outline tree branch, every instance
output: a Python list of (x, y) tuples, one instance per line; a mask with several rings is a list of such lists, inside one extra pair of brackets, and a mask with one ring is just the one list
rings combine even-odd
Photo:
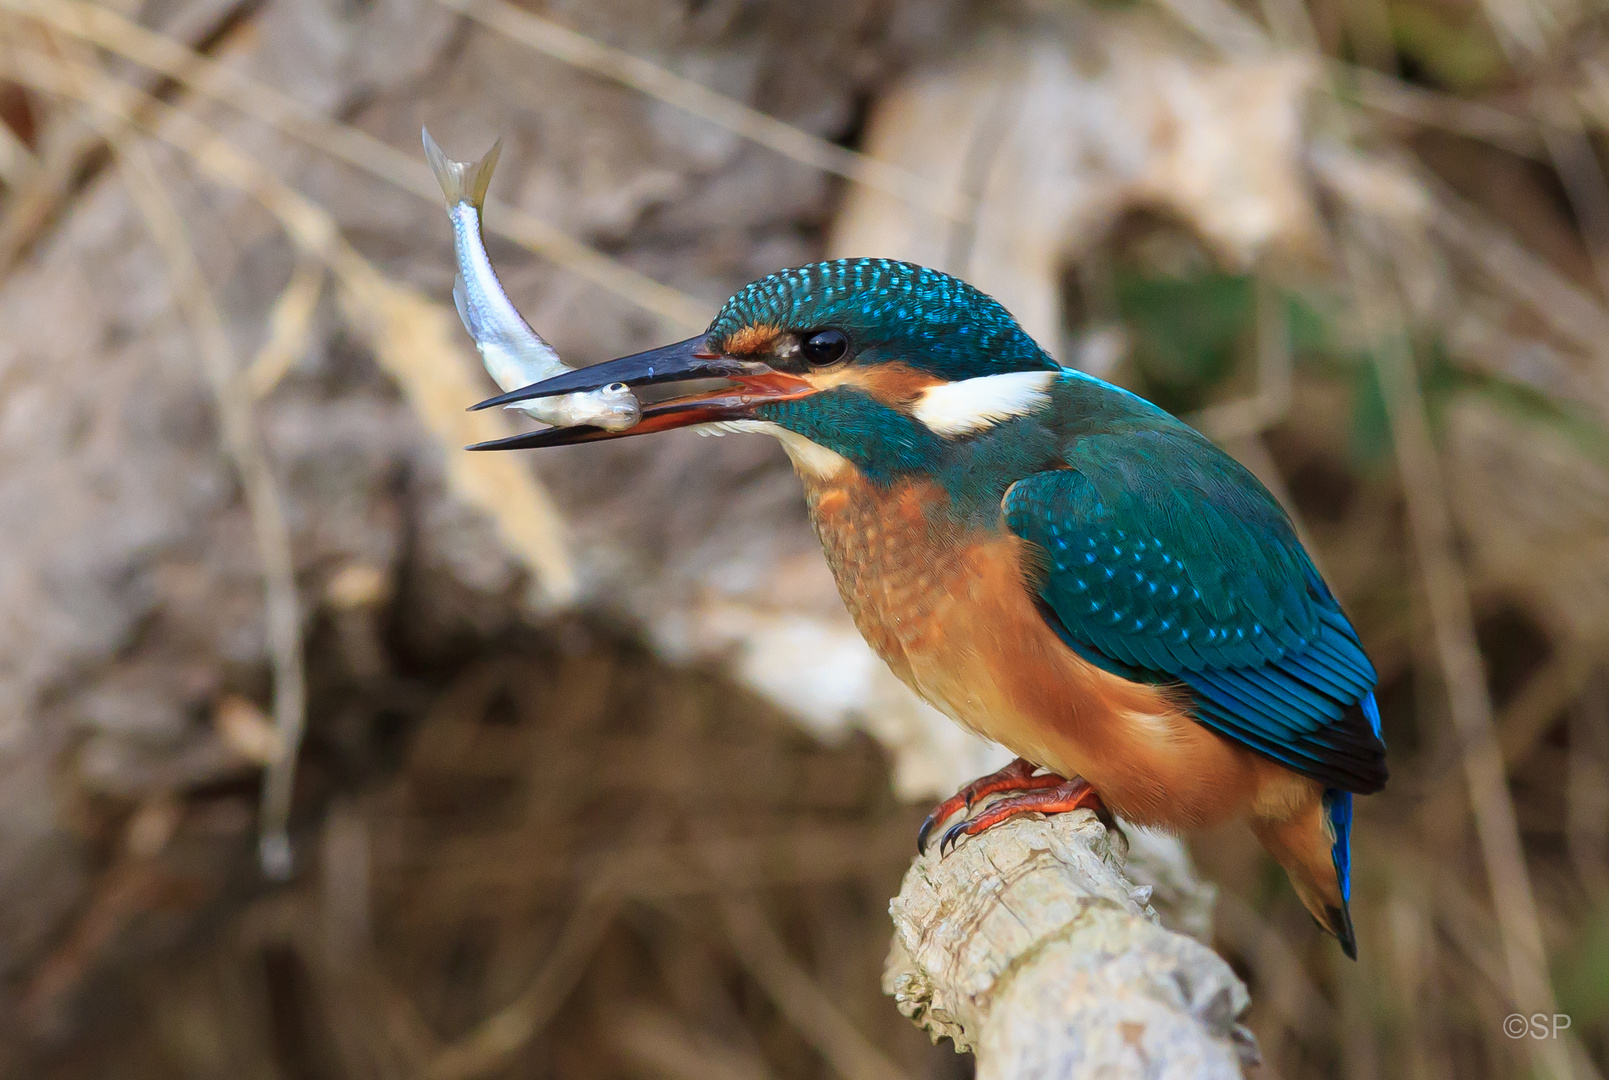
[[(964, 842), (942, 859), (934, 848), (914, 862), (891, 909), (896, 931), (883, 982), (902, 1012), (930, 1034), (976, 1054), (978, 1080), (1060, 1076), (1234, 1078), (1259, 1058), (1254, 1038), (1236, 1021), (1249, 1005), (1247, 990), (1225, 962), (1204, 944), (1160, 926), (1149, 885), (1136, 885), (1124, 872), (1129, 843), (1106, 830), (1090, 811), (1045, 818), (1018, 817)], [(1168, 885), (1187, 908), (1210, 902), (1211, 887), (1195, 881), (1181, 890), (1178, 865), (1163, 867)]]

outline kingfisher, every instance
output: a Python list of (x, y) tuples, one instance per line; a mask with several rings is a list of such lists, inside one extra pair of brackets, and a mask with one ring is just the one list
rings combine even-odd
[(1377, 793), (1388, 779), (1372, 667), (1355, 632), (1278, 502), (1250, 472), (1188, 425), (1136, 394), (1055, 362), (997, 301), (955, 277), (907, 262), (857, 257), (771, 273), (731, 296), (702, 335), (561, 375), (486, 400), (475, 409), (620, 385), (662, 395), (625, 431), (583, 426), (540, 430), (470, 447), (491, 450), (568, 445), (683, 428), (767, 433), (780, 441), (803, 484), (809, 513), (843, 600), (863, 637), (906, 685), (958, 724), (1018, 755), (1011, 764), (962, 788), (922, 823), (917, 847), (954, 815), (939, 851), (1015, 815), (1086, 809), (1175, 832), (1243, 819), (1285, 870), (1307, 911), (1355, 960), (1356, 943), (1349, 911), (1352, 795)]

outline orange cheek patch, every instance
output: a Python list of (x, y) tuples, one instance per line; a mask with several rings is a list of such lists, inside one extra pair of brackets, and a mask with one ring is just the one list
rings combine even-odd
[(928, 388), (940, 384), (943, 380), (913, 368), (902, 362), (894, 361), (863, 368), (852, 366), (820, 376), (805, 376), (822, 390), (844, 387), (860, 390), (886, 405), (904, 410), (909, 409)]
[(770, 324), (756, 324), (739, 328), (728, 335), (722, 344), (721, 351), (727, 355), (744, 356), (760, 355), (771, 351), (782, 332), (781, 327)]

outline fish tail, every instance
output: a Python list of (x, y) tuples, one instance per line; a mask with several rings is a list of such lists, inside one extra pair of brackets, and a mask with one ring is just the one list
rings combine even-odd
[(483, 206), (490, 180), (501, 150), (502, 142), (500, 137), (485, 155), (476, 162), (460, 162), (449, 159), (426, 129), (422, 129), (422, 138), (426, 155), (445, 196), (449, 207), (465, 202), (479, 211)]

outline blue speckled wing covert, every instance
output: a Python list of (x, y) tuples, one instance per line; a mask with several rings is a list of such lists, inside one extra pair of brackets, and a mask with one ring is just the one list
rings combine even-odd
[(1369, 794), (1384, 786), (1386, 770), (1373, 696), (1376, 675), (1349, 623), (1301, 547), (1284, 513), (1248, 472), (1187, 429), (1084, 436), (1065, 453), (1067, 469), (1032, 475), (1010, 488), (1002, 505), (1008, 528), (1045, 551), (1046, 573), (1039, 594), (1042, 610), (1069, 646), (1092, 663), (1134, 681), (1183, 684), (1200, 721), (1224, 735), (1334, 789)]

